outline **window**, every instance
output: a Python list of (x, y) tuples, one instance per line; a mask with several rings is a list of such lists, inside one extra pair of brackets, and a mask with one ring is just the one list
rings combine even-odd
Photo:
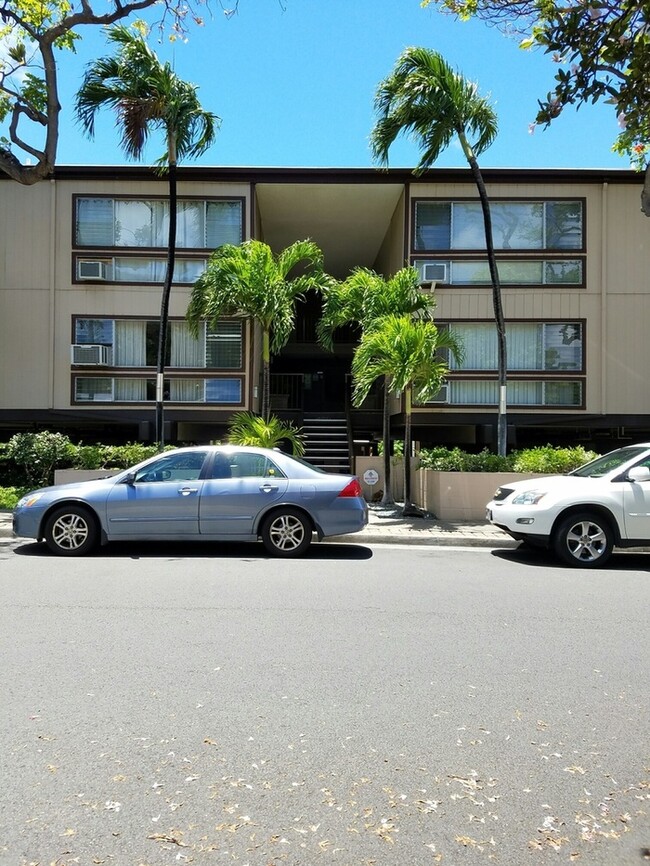
[[(578, 286), (583, 285), (583, 258), (561, 259), (537, 259), (523, 258), (516, 260), (498, 258), (497, 265), (501, 285), (547, 285)], [(434, 280), (441, 284), (458, 285), (491, 285), (491, 278), (487, 259), (481, 260), (469, 259), (415, 259), (412, 264), (419, 270), (423, 282)], [(432, 267), (434, 264), (440, 266), (438, 275)]]
[(205, 366), (213, 368), (230, 368), (237, 369), (241, 367), (242, 361), (242, 323), (238, 321), (224, 321), (218, 322), (216, 328), (206, 331), (206, 357)]
[[(584, 366), (583, 353), (583, 326), (581, 322), (544, 323), (539, 322), (515, 322), (506, 324), (507, 353), (508, 371), (562, 371), (581, 372)], [(458, 338), (464, 350), (464, 359), (459, 363), (450, 355), (448, 362), (450, 370), (459, 371), (463, 370), (496, 371), (498, 367), (497, 331), (494, 322), (455, 322), (447, 326)]]
[[(240, 370), (243, 364), (243, 322), (239, 320), (224, 320), (217, 323), (214, 329), (207, 329), (205, 323), (200, 326), (198, 338), (193, 337), (186, 320), (172, 320), (169, 324), (168, 339), (165, 357), (165, 365), (173, 368), (194, 368)], [(116, 367), (155, 367), (157, 363), (159, 320), (129, 319), (92, 319), (76, 318), (74, 322), (74, 345), (99, 345), (112, 347), (112, 365)]]
[(286, 477), (280, 468), (268, 458), (263, 455), (253, 454), (242, 452), (235, 452), (228, 455), (228, 462), (230, 466), (230, 477), (252, 477), (256, 478), (273, 477)]
[[(490, 203), (493, 239), (500, 281), (504, 286), (584, 286), (584, 256), (575, 254), (584, 250), (583, 202), (579, 200), (521, 201), (496, 200)], [(429, 253), (429, 258), (414, 258), (413, 265), (420, 271), (423, 282), (433, 281), (450, 285), (491, 285), (491, 278), (487, 259), (476, 254), (486, 249), (483, 215), (480, 203), (476, 201), (445, 201), (419, 200), (414, 203), (413, 251)]]
[(168, 454), (161, 457), (139, 470), (135, 476), (135, 483), (172, 481), (173, 482), (198, 480), (208, 451), (199, 452), (185, 452)]
[[(583, 203), (578, 200), (564, 201), (492, 201), (490, 205), (495, 250), (581, 250), (583, 246)], [(414, 247), (415, 251), (464, 250), (485, 250), (485, 240), (482, 210), (479, 202), (467, 201), (454, 202), (416, 201), (415, 206), (415, 218)]]
[[(76, 403), (104, 402), (127, 403), (151, 403), (155, 401), (155, 378), (121, 377), (95, 377), (76, 375), (73, 378), (74, 399)], [(169, 377), (164, 380), (164, 399), (169, 402), (202, 404), (207, 403), (242, 404), (243, 383), (241, 378), (181, 378)]]
[[(87, 255), (75, 257), (75, 267), (76, 279), (84, 282), (88, 281), (118, 283), (163, 283), (167, 270), (167, 261), (165, 257), (155, 258), (140, 256), (103, 257), (99, 259), (89, 259)], [(205, 258), (191, 258), (175, 257), (173, 284), (193, 284), (205, 269), (207, 262)]]
[[(91, 247), (166, 248), (168, 241), (169, 219), (169, 205), (166, 199), (141, 200), (128, 198), (105, 198), (77, 197), (75, 203), (75, 246)], [(180, 199), (178, 203), (176, 245), (178, 249), (204, 249), (213, 250), (224, 244), (239, 244), (243, 238), (243, 200), (198, 200)]]
[[(511, 322), (506, 324), (508, 375), (506, 393), (508, 406), (582, 407), (584, 380), (566, 376), (584, 373), (584, 328), (582, 322)], [(498, 367), (497, 331), (494, 322), (455, 322), (440, 326), (453, 332), (463, 347), (464, 356), (461, 362), (456, 361), (448, 350), (440, 352), (451, 370), (446, 382), (430, 404), (497, 406), (499, 397), (496, 375), (489, 378), (465, 378), (460, 375), (469, 371), (484, 374), (496, 374)], [(540, 373), (552, 373), (553, 377), (540, 377)]]
[[(508, 406), (580, 407), (582, 403), (582, 381), (508, 380), (506, 387), (506, 397)], [(481, 380), (462, 380), (450, 379), (448, 383), (447, 402), (453, 404), (494, 406), (498, 404), (498, 385), (497, 381)]]

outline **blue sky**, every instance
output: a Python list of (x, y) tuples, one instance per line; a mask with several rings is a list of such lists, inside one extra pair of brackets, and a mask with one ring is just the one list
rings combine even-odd
[[(373, 96), (379, 81), (387, 75), (404, 47), (418, 45), (437, 50), (467, 77), (477, 82), (482, 95), (489, 95), (499, 117), (499, 137), (481, 159), (482, 167), (628, 167), (627, 162), (610, 151), (618, 131), (613, 108), (605, 105), (585, 106), (577, 112), (568, 108), (548, 130), (537, 128), (532, 136), (528, 128), (536, 113), (537, 100), (551, 89), (555, 67), (548, 55), (519, 50), (517, 42), (477, 21), (464, 23), (439, 13), (433, 5), (423, 10), (418, 0), (294, 0), (240, 0), (240, 12), (228, 19), (217, 4), (203, 28), (191, 27), (188, 43), (154, 43), (160, 58), (172, 61), (179, 75), (198, 85), (202, 106), (223, 118), (216, 144), (198, 161), (203, 165), (321, 167), (371, 167), (368, 137), (373, 124)], [(86, 27), (76, 56), (61, 56), (61, 98), (64, 108), (58, 158), (60, 164), (125, 164), (111, 114), (107, 110), (98, 123), (96, 140), (90, 145), (76, 124), (70, 107), (87, 61), (111, 51), (99, 29)], [(398, 141), (390, 152), (390, 167), (412, 167), (418, 159), (412, 142)], [(465, 165), (459, 148), (450, 147), (436, 164), (444, 168)], [(144, 162), (152, 162), (163, 151), (161, 138), (149, 146)]]

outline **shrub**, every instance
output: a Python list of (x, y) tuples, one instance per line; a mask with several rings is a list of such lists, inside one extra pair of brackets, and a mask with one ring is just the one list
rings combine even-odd
[(567, 447), (556, 447), (547, 445), (512, 453), (512, 471), (526, 473), (538, 472), (542, 473), (565, 474), (594, 459), (599, 455), (594, 452), (586, 450), (583, 446)]
[(15, 487), (0, 487), (0, 510), (13, 510), (15, 507), (18, 501), (25, 493), (29, 492), (29, 488)]
[[(92, 468), (108, 468), (125, 469), (143, 461), (150, 457), (154, 456), (158, 453), (158, 449), (156, 445), (146, 445), (139, 443), (128, 443), (121, 446), (97, 446), (102, 448), (103, 456), (103, 461), (100, 466)], [(175, 446), (169, 446), (164, 450), (172, 450)]]
[(6, 453), (7, 457), (12, 460), (22, 476), (19, 481), (23, 486), (38, 487), (48, 486), (53, 483), (54, 469), (73, 465), (74, 447), (68, 437), (62, 434), (48, 431), (43, 431), (38, 433), (22, 433), (14, 435), (7, 444)]
[(486, 449), (478, 453), (467, 453), (457, 447), (450, 449), (443, 447), (438, 447), (431, 449), (423, 449), (420, 453), (420, 467), (440, 471), (487, 472), (510, 471), (510, 459), (494, 454)]
[[(403, 457), (404, 451), (404, 440), (392, 440), (392, 457)], [(379, 439), (377, 443), (378, 451), (378, 455), (382, 457), (384, 450), (384, 446), (383, 439)]]
[(92, 470), (105, 468), (107, 446), (99, 445), (85, 445), (81, 444), (75, 447), (74, 468)]
[(420, 467), (439, 471), (488, 472), (509, 472), (565, 474), (599, 456), (581, 446), (560, 448), (549, 445), (519, 451), (505, 457), (494, 454), (487, 449), (475, 454), (465, 452), (457, 447), (450, 449), (443, 446), (420, 451)]

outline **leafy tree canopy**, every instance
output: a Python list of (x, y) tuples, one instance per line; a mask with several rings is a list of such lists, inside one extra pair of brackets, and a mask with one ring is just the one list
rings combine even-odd
[(522, 48), (540, 47), (558, 63), (555, 88), (540, 100), (536, 123), (546, 127), (569, 105), (579, 106), (602, 99), (613, 105), (621, 131), (612, 147), (617, 153), (628, 156), (640, 171), (650, 162), (650, 4), (645, 0), (565, 0), (559, 3), (548, 0), (423, 0), (423, 6), (433, 3), (464, 20), (474, 16), (512, 35), (520, 36)]
[[(171, 40), (185, 35), (191, 23), (203, 24), (197, 10), (208, 0), (196, 0), (189, 4), (184, 0), (0, 0), (0, 123), (7, 122), (8, 136), (0, 136), (0, 169), (20, 183), (33, 184), (50, 175), (55, 164), (61, 106), (59, 100), (57, 65), (60, 51), (75, 50), (80, 28), (85, 25), (110, 25), (156, 5), (159, 29), (169, 32)], [(233, 9), (223, 10), (229, 15), (237, 9), (238, 0), (233, 0)]]

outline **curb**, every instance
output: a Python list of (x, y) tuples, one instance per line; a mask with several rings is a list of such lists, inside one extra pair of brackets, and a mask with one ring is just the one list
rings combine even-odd
[[(373, 544), (476, 547), (489, 548), (510, 548), (517, 547), (519, 543), (503, 532), (490, 528), (490, 524), (486, 524), (484, 529), (480, 523), (476, 528), (449, 524), (441, 526), (436, 524), (422, 525), (414, 527), (397, 521), (383, 525), (373, 522), (363, 530), (357, 533), (331, 536), (322, 540), (323, 543), (355, 544)], [(0, 540), (14, 540), (12, 525), (12, 511), (0, 511)]]

